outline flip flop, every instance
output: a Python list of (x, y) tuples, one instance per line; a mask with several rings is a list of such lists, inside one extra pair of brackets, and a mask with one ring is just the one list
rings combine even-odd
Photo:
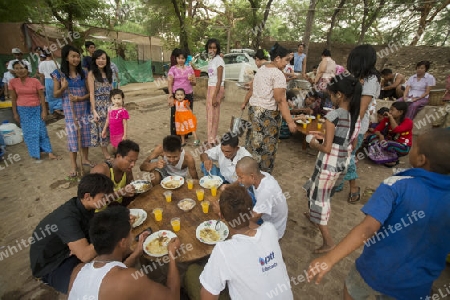
[(399, 163), (398, 159), (397, 161), (393, 162), (387, 163), (384, 164), (385, 167), (392, 168), (398, 165)]
[(354, 193), (349, 193), (349, 199), (348, 197), (347, 202), (351, 204), (355, 204), (360, 201), (360, 187), (358, 187), (358, 191)]
[(70, 178), (76, 178), (78, 174), (76, 171), (72, 171), (70, 172), (69, 173), (68, 178), (72, 179)]
[(62, 157), (57, 155), (54, 155), (54, 157), (49, 157), (49, 159), (54, 160), (62, 160)]
[(86, 166), (90, 166), (88, 167), (93, 168), (97, 165), (95, 163), (91, 162), (89, 163), (84, 163), (81, 165)]

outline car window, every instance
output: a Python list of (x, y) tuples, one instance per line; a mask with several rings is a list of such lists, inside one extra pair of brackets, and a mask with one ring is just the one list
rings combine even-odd
[(249, 61), (245, 55), (238, 55), (236, 58), (236, 62), (239, 63), (243, 62), (247, 62)]
[(224, 56), (224, 59), (223, 57), (225, 64), (232, 64), (236, 63), (235, 56)]

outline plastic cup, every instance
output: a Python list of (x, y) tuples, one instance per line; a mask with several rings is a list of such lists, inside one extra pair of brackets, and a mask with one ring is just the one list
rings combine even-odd
[(155, 221), (160, 221), (162, 220), (162, 216), (163, 210), (162, 208), (155, 208), (153, 211), (155, 219)]
[(305, 129), (307, 128), (307, 125), (306, 120), (305, 123), (304, 121), (302, 125), (303, 129)]
[(217, 185), (215, 185), (211, 187), (211, 194), (212, 196), (216, 196), (217, 194), (217, 189), (218, 189)]
[(193, 189), (194, 181), (193, 179), (187, 179), (187, 186), (189, 190)]
[(202, 201), (204, 198), (204, 189), (197, 189), (196, 192), (197, 197), (198, 201)]
[(180, 225), (180, 218), (178, 217), (174, 217), (176, 218), (172, 218), (171, 221), (172, 228), (174, 232), (178, 232), (179, 231), (181, 226)]
[(201, 204), (203, 213), (207, 214), (209, 212), (209, 208), (210, 202), (208, 201), (202, 201)]
[(320, 130), (321, 130), (322, 126), (322, 124), (323, 123), (319, 122), (317, 124), (317, 129)]
[(320, 120), (321, 116), (320, 114), (317, 114), (316, 118), (318, 119), (316, 120)]
[(172, 200), (172, 193), (171, 191), (167, 191), (162, 194), (165, 196), (166, 202), (171, 202)]

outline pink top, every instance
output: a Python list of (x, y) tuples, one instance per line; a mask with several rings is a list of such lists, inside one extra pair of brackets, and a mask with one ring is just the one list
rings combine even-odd
[(184, 89), (185, 93), (185, 94), (189, 94), (193, 93), (193, 89), (191, 84), (188, 78), (189, 75), (194, 76), (195, 76), (194, 71), (191, 66), (184, 66), (180, 68), (175, 65), (171, 67), (167, 75), (173, 78), (173, 86), (172, 90), (174, 94), (176, 90), (180, 88)]
[(129, 116), (128, 111), (124, 108), (114, 110), (112, 109), (109, 110), (109, 124), (110, 134), (113, 135), (123, 135), (124, 133), (123, 119), (129, 120)]
[(31, 107), (40, 105), (40, 101), (38, 93), (38, 90), (43, 90), (44, 88), (40, 82), (35, 78), (26, 78), (23, 84), (20, 78), (14, 78), (9, 81), (8, 90), (14, 90), (17, 95), (17, 106), (26, 106)]

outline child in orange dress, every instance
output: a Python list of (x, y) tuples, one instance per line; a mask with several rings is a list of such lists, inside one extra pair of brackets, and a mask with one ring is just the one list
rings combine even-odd
[(192, 133), (195, 139), (194, 146), (199, 146), (200, 142), (196, 134), (197, 120), (195, 116), (189, 106), (189, 101), (185, 97), (185, 93), (184, 89), (180, 88), (175, 91), (175, 107), (176, 105), (175, 120), (176, 134), (181, 136), (182, 146), (186, 146), (185, 137), (188, 133)]

